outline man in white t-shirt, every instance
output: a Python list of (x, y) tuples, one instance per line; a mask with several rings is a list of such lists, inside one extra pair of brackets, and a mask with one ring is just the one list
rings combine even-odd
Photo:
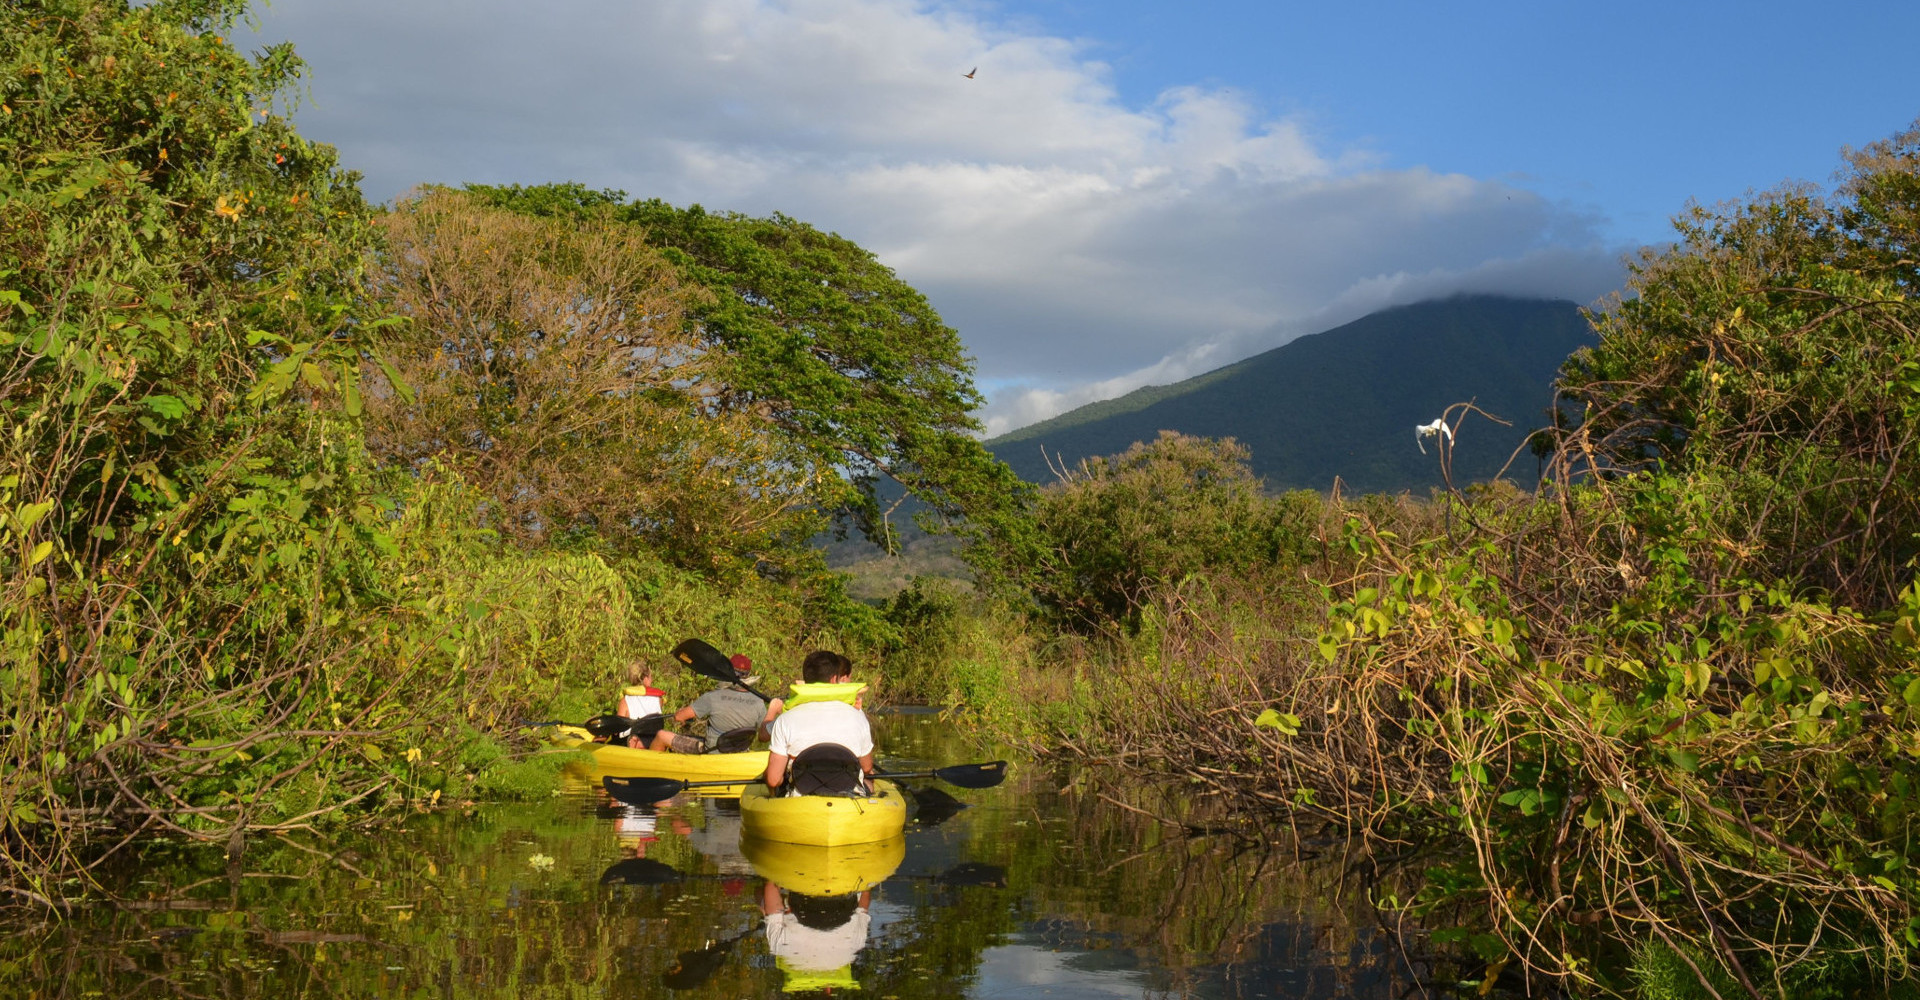
[[(857, 705), (839, 701), (818, 701), (785, 710), (774, 720), (769, 734), (770, 754), (765, 780), (770, 789), (779, 789), (788, 781), (790, 761), (818, 744), (838, 744), (856, 757), (863, 778), (874, 770), (871, 724)], [(809, 654), (803, 662), (803, 678), (808, 684), (847, 683), (851, 678), (851, 663), (845, 656), (829, 651), (819, 650)]]

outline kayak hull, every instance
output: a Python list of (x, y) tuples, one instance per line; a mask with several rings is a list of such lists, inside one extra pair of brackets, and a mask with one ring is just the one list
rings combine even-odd
[(782, 843), (826, 847), (875, 843), (899, 836), (904, 828), (908, 808), (900, 789), (889, 781), (875, 781), (873, 794), (863, 797), (831, 796), (773, 796), (763, 784), (748, 784), (740, 794), (743, 837)]
[(711, 781), (718, 780), (748, 782), (762, 775), (766, 770), (769, 754), (764, 750), (735, 753), (679, 754), (598, 743), (590, 739), (585, 732), (574, 727), (560, 727), (549, 739), (550, 744), (559, 749), (591, 751), (599, 772), (606, 775), (661, 778), (689, 781)]
[(838, 896), (872, 889), (896, 872), (905, 856), (905, 839), (902, 834), (881, 841), (832, 847), (795, 844), (744, 837), (739, 842), (740, 849), (757, 874), (786, 890), (812, 896)]

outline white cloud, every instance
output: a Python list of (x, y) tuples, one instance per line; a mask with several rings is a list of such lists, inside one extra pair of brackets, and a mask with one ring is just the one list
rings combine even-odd
[(307, 133), (339, 145), (374, 197), (389, 197), (419, 182), (539, 182), (562, 179), (757, 213), (779, 210), (859, 240), (925, 292), (965, 337), (995, 395), (986, 416), (1000, 430), (1130, 387), (1191, 374), (1385, 305), (1467, 289), (1591, 298), (1619, 284), (1618, 251), (1600, 246), (1593, 221), (1501, 182), (1381, 166), (1363, 151), (1321, 149), (1304, 120), (1269, 117), (1228, 91), (1181, 86), (1141, 109), (1120, 102), (1103, 67), (1066, 41), (1013, 30), (968, 7), (886, 0), (560, 0), (539, 5), (486, 0), (278, 0), (263, 12), (263, 38), (290, 38), (314, 66), (313, 104), (299, 114)]

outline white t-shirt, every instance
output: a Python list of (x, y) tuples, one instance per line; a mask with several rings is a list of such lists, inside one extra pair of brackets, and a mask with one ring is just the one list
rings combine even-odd
[(835, 970), (850, 965), (865, 945), (871, 917), (865, 908), (858, 909), (846, 924), (832, 930), (824, 931), (805, 926), (789, 911), (765, 917), (765, 929), (770, 953), (797, 970), (818, 972)]
[(844, 746), (857, 757), (865, 757), (873, 752), (870, 722), (862, 711), (844, 702), (825, 701), (809, 703), (784, 712), (776, 718), (770, 729), (770, 751), (792, 759), (809, 747), (822, 743), (834, 743)]
[(654, 839), (657, 827), (657, 816), (652, 809), (628, 805), (616, 820), (616, 831), (619, 839)]

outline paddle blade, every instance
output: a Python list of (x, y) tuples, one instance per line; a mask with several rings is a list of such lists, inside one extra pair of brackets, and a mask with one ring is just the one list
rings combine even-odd
[(656, 778), (638, 778), (609, 776), (603, 778), (603, 786), (607, 792), (619, 801), (634, 805), (651, 805), (672, 798), (686, 788), (687, 782), (670, 779)]
[(706, 983), (727, 960), (732, 944), (730, 940), (700, 951), (681, 952), (674, 966), (661, 976), (664, 986), (676, 991), (694, 989)]
[(664, 885), (681, 881), (684, 877), (679, 871), (661, 862), (645, 858), (627, 858), (608, 867), (600, 878), (601, 884)]
[(596, 738), (607, 738), (623, 734), (632, 726), (632, 721), (624, 717), (616, 715), (601, 715), (588, 719), (582, 726)]
[(634, 720), (628, 735), (650, 742), (665, 725), (665, 716), (659, 713), (654, 713)]
[(966, 862), (955, 866), (935, 876), (935, 881), (943, 885), (983, 887), (1004, 887), (1006, 883), (1006, 870), (1000, 866), (974, 862)]
[(938, 788), (915, 788), (908, 785), (907, 790), (915, 805), (914, 821), (923, 828), (935, 827), (969, 806)]
[(957, 765), (936, 769), (931, 773), (942, 780), (963, 788), (980, 789), (998, 786), (1005, 780), (1007, 761), (1003, 761)]
[(726, 683), (738, 683), (739, 676), (730, 659), (716, 648), (702, 640), (696, 638), (683, 641), (672, 650), (672, 655), (699, 674)]

